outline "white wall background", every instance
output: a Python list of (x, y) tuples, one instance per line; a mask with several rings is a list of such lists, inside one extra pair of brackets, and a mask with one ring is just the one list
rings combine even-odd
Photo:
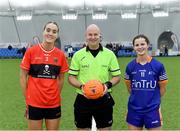
[(139, 33), (143, 33), (148, 36), (150, 40), (153, 45), (153, 50), (156, 50), (157, 46), (157, 40), (159, 36), (163, 31), (170, 30), (176, 34), (180, 41), (180, 13), (171, 13), (168, 17), (160, 18), (156, 18), (152, 17), (152, 14), (144, 14), (135, 19), (129, 19), (127, 20), (121, 19), (120, 15), (110, 15), (107, 20), (92, 20), (91, 15), (83, 16), (84, 15), (78, 16), (77, 20), (71, 21), (73, 20), (61, 20), (61, 16), (53, 15), (49, 15), (33, 16), (32, 21), (16, 21), (16, 17), (4, 17), (0, 16), (0, 43), (9, 43), (14, 42), (12, 43), (26, 42), (31, 43), (33, 40), (33, 36), (38, 36), (42, 41), (42, 33), (44, 24), (50, 21), (55, 21), (59, 24), (60, 28), (60, 36), (62, 45), (67, 44), (73, 42), (81, 42), (85, 40), (84, 35), (87, 25), (94, 23), (98, 25), (101, 29), (104, 41), (120, 41), (118, 42), (125, 41), (131, 41), (135, 35)]

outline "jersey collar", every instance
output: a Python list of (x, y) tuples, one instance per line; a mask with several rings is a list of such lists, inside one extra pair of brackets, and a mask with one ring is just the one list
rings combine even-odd
[[(147, 56), (146, 59), (148, 63), (150, 63), (152, 59), (152, 57), (151, 56)], [(136, 59), (136, 62), (139, 63), (141, 62)]]
[[(103, 51), (103, 48), (101, 44), (99, 44), (99, 46), (98, 50)], [(86, 50), (87, 51), (91, 50), (90, 49), (87, 45)]]
[(40, 42), (39, 46), (41, 49), (42, 50), (47, 53), (52, 53), (50, 52), (54, 51), (55, 47), (52, 47), (54, 48), (48, 51), (44, 49), (41, 43)]

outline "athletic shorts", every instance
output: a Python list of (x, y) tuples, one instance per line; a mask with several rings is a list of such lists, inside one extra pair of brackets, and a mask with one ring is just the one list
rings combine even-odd
[(110, 94), (108, 93), (107, 95), (103, 96), (103, 97), (96, 100), (91, 100), (87, 99), (82, 95), (78, 94), (75, 101), (74, 108), (75, 124), (77, 128), (91, 128), (92, 122), (92, 116), (93, 116), (96, 122), (96, 127), (99, 128), (111, 127), (113, 123), (113, 109), (114, 101)]
[(27, 109), (26, 110), (26, 114), (25, 114), (28, 119), (33, 120), (49, 119), (56, 119), (61, 117), (61, 108), (60, 106), (55, 108), (43, 108), (35, 107), (28, 105)]
[(156, 128), (161, 126), (161, 122), (159, 109), (155, 109), (155, 110), (145, 113), (138, 113), (131, 110), (128, 110), (126, 121), (130, 124), (137, 127), (141, 127), (146, 126), (144, 127), (148, 129), (152, 128)]

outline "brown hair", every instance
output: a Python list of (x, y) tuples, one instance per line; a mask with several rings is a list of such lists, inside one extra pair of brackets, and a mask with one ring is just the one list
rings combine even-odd
[(133, 45), (134, 47), (135, 40), (140, 38), (144, 38), (147, 44), (149, 45), (150, 41), (149, 41), (148, 37), (143, 34), (138, 34), (140, 35), (135, 36), (133, 40)]
[(46, 26), (51, 23), (56, 25), (58, 29), (58, 33), (59, 31), (59, 27), (57, 23), (58, 22), (50, 21), (45, 24), (43, 29), (45, 30)]

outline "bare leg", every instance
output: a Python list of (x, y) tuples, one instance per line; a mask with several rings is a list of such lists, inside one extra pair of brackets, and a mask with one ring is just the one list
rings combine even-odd
[(89, 131), (91, 129), (87, 128), (77, 128), (78, 131)]
[(131, 130), (138, 131), (142, 131), (143, 127), (137, 127), (130, 124), (128, 124), (128, 129)]
[(28, 129), (31, 130), (42, 130), (42, 126), (43, 120), (28, 120)]
[(46, 130), (58, 130), (60, 122), (60, 118), (56, 119), (47, 119), (45, 120), (46, 126)]
[(155, 131), (160, 130), (158, 131), (162, 130), (162, 126), (155, 128), (151, 128), (147, 130), (149, 131)]
[(111, 127), (107, 127), (105, 128), (99, 128), (99, 131), (111, 131)]

